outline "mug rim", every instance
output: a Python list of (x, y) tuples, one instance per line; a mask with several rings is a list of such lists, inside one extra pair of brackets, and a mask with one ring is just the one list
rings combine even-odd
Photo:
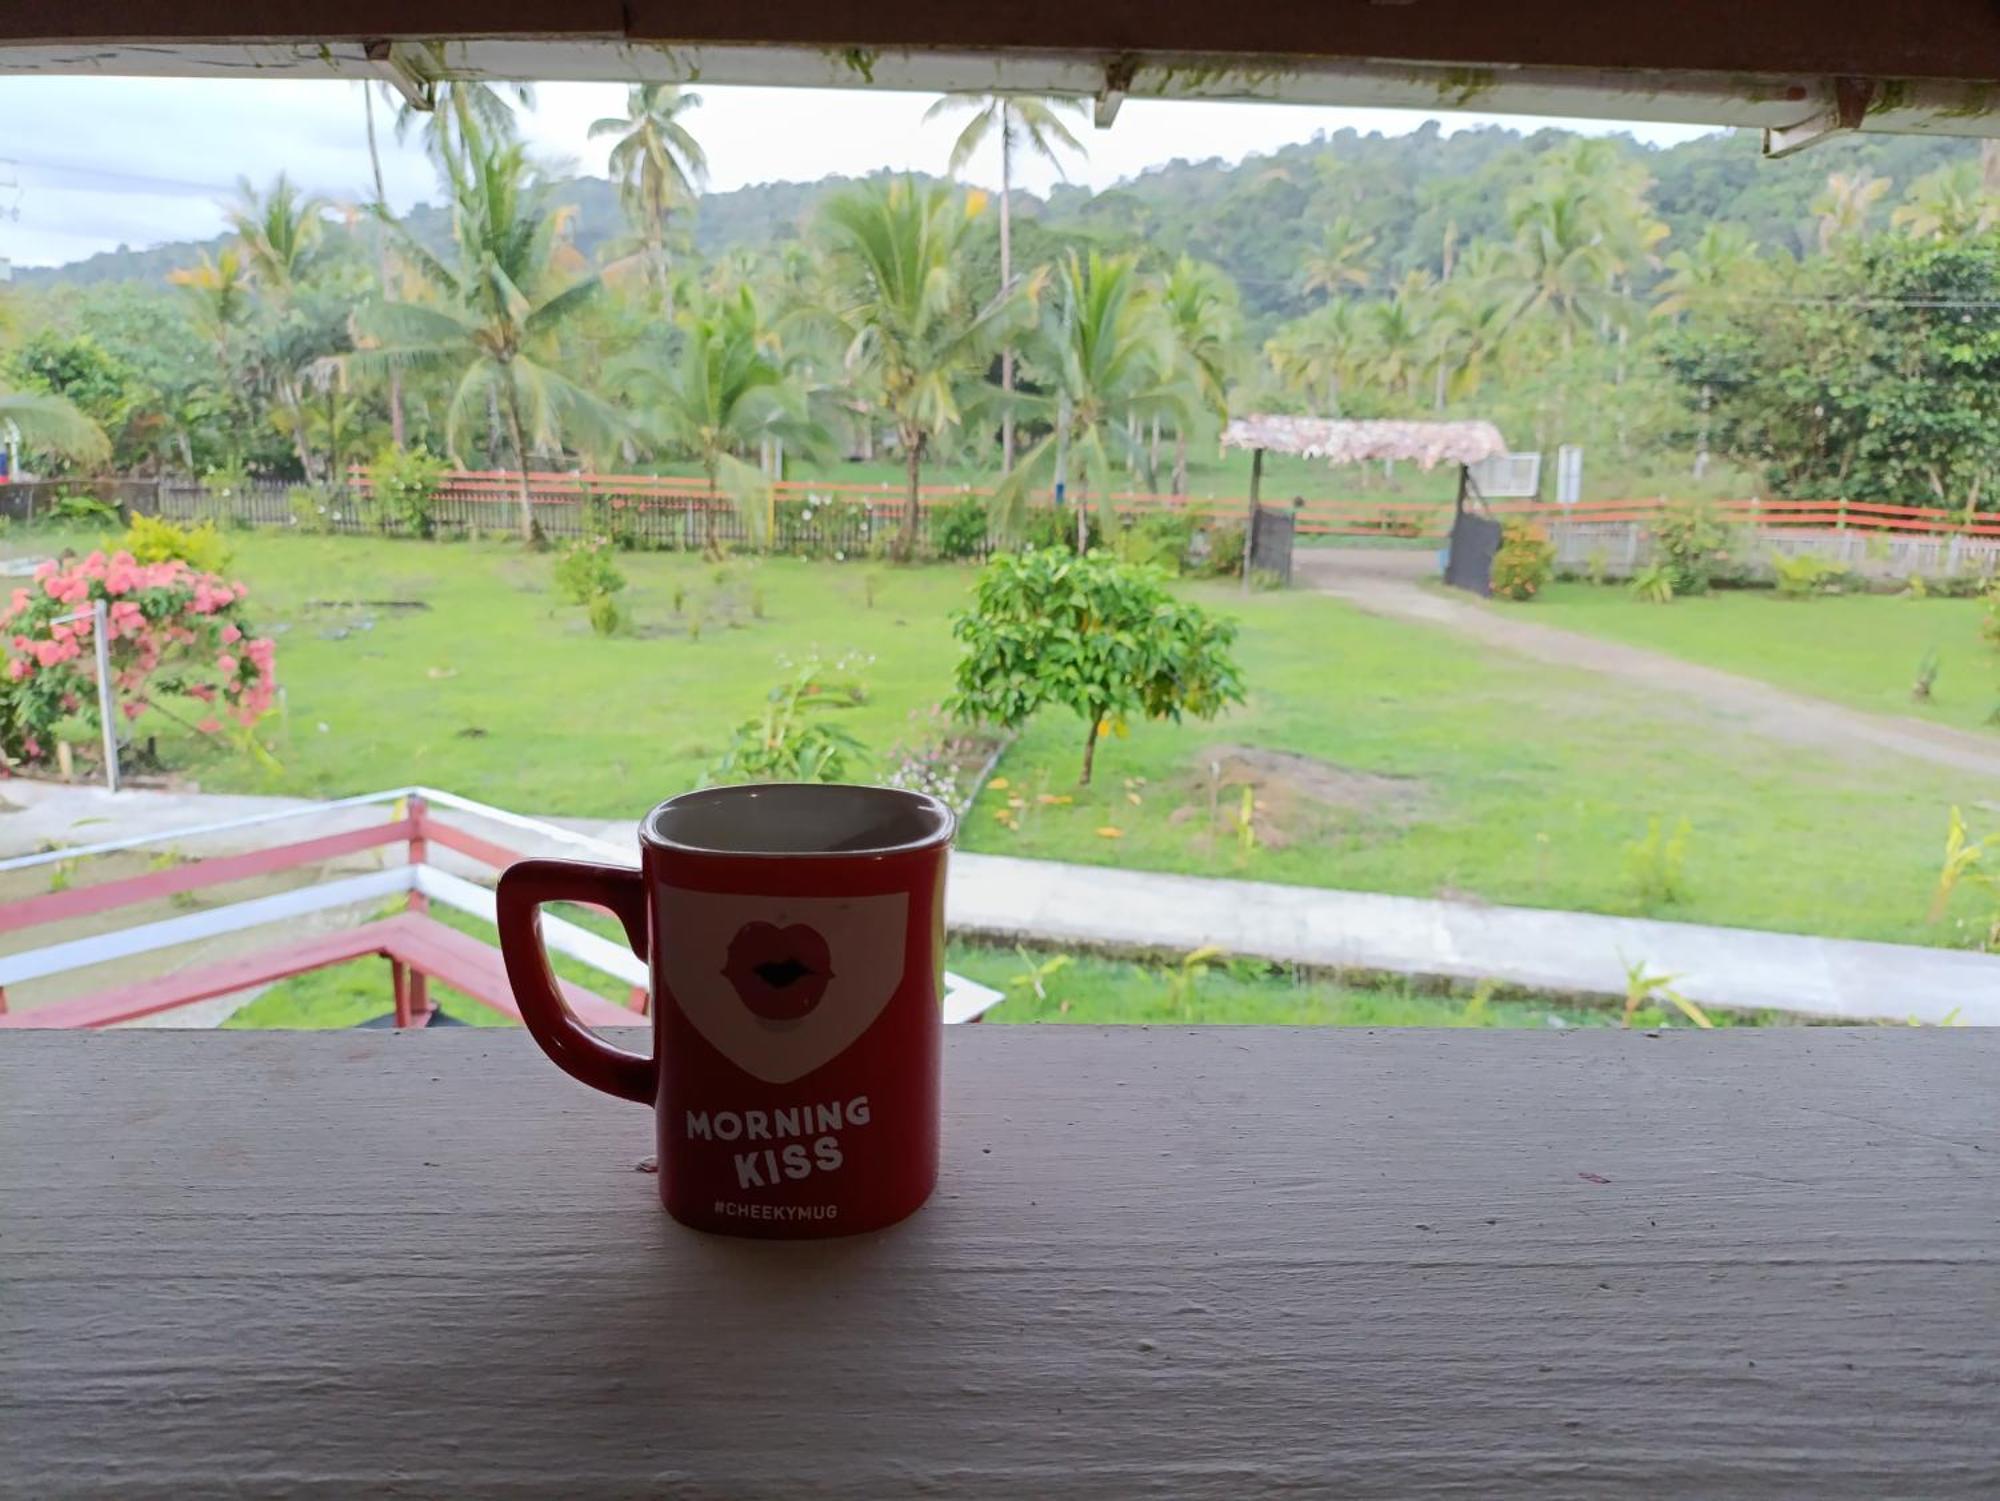
[[(727, 784), (682, 792), (655, 805), (639, 822), (640, 845), (679, 854), (746, 860), (855, 860), (920, 852), (948, 845), (956, 832), (957, 815), (947, 803), (931, 794), (874, 784), (776, 782)], [(659, 824), (668, 811), (701, 802), (718, 801), (763, 792), (864, 794), (872, 801), (891, 800), (933, 815), (938, 823), (935, 832), (913, 840), (837, 850), (750, 850), (723, 848), (672, 838), (660, 832)]]

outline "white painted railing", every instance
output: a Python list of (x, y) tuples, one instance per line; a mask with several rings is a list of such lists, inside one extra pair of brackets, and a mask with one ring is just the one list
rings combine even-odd
[[(427, 862), (364, 873), (0, 957), (0, 988), (56, 974), (415, 891), (462, 913), (491, 923), (496, 913), (492, 891)], [(0, 873), (207, 838), (415, 798), (565, 846), (613, 864), (636, 865), (636, 850), (435, 788), (410, 786), (0, 860)], [(627, 947), (547, 912), (541, 924), (547, 946), (633, 987), (647, 985), (647, 967)], [(943, 1008), (947, 1025), (973, 1021), (1003, 998), (999, 992), (947, 972)]]

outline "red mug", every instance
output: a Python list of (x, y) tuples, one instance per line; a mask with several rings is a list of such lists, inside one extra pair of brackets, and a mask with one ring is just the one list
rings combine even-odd
[[(508, 976), (529, 1033), (575, 1079), (656, 1110), (660, 1196), (672, 1217), (699, 1230), (773, 1238), (825, 1237), (877, 1229), (910, 1215), (932, 1193), (938, 1169), (943, 897), (954, 815), (939, 799), (905, 790), (843, 785), (785, 784), (710, 788), (664, 801), (640, 823), (640, 869), (551, 860), (522, 860), (500, 877), (496, 918)], [(538, 907), (556, 900), (603, 906), (619, 917), (634, 950), (648, 962), (654, 1046), (650, 1058), (615, 1048), (588, 1031), (562, 1003), (540, 936)]]

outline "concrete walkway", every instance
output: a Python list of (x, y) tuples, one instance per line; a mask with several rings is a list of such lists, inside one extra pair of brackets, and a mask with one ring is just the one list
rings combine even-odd
[[(1177, 954), (1212, 943), (1234, 954), (1328, 969), (1396, 974), (1473, 983), (1489, 979), (1547, 992), (1623, 997), (1628, 963), (1677, 977), (1676, 989), (1702, 1003), (1830, 1018), (1944, 1021), (2000, 1026), (2000, 955), (1636, 919), (1145, 872), (961, 853), (953, 857), (946, 921), (954, 933), (982, 938)], [(112, 797), (99, 789), (0, 781), (0, 858), (55, 844), (78, 844), (309, 804), (293, 799), (131, 792)], [(636, 825), (621, 821), (551, 819), (564, 825), (636, 854)], [(381, 809), (356, 809), (280, 825), (288, 838), (384, 817)], [(577, 854), (558, 843), (534, 850), (518, 829), (482, 830), (525, 853)], [(246, 847), (269, 842), (270, 831), (249, 830), (240, 838)]]
[(1234, 954), (1320, 967), (1475, 982), (1490, 979), (1542, 991), (1624, 996), (1631, 962), (1677, 978), (1674, 988), (1698, 1002), (1748, 1009), (1770, 1008), (1826, 1018), (1942, 1021), (1953, 1012), (1966, 1024), (2000, 1025), (2000, 955), (1578, 913), (1060, 864), (995, 856), (957, 855), (952, 868), (947, 922), (958, 935), (1181, 953), (1212, 943)]
[(1661, 652), (1540, 623), (1455, 592), (1424, 586), (1437, 578), (1434, 554), (1393, 549), (1301, 549), (1295, 563), (1298, 582), (1373, 614), (1452, 631), (1537, 661), (1606, 674), (1624, 684), (1663, 690), (1680, 696), (1727, 728), (1737, 728), (1824, 753), (1888, 754), (2000, 779), (2000, 738), (1906, 717), (1857, 710)]

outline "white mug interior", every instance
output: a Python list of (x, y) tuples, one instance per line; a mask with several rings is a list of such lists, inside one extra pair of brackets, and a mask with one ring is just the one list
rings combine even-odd
[(796, 857), (883, 854), (923, 848), (949, 841), (955, 821), (951, 810), (936, 797), (900, 789), (846, 784), (759, 784), (716, 787), (677, 796), (655, 807), (641, 825), (642, 840), (668, 848), (699, 853)]

